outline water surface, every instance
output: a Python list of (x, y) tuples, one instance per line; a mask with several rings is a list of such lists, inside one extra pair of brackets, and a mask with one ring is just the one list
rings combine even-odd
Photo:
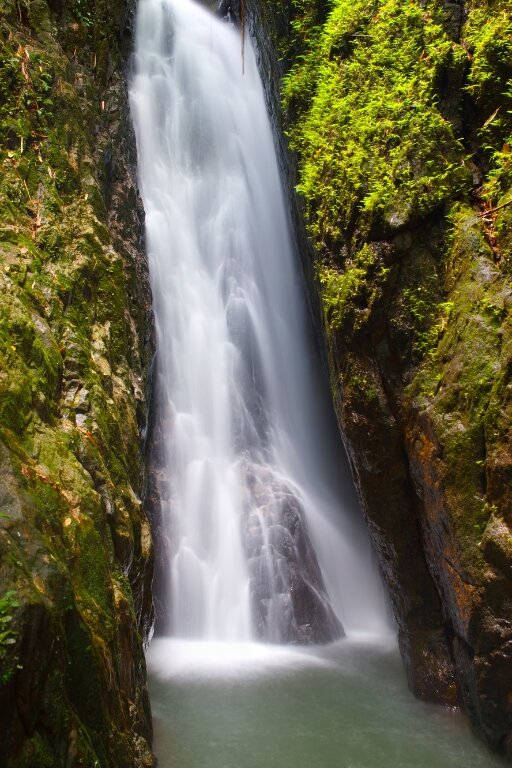
[(467, 720), (461, 714), (415, 700), (407, 689), (397, 648), (393, 640), (378, 643), (345, 641), (320, 649), (298, 650), (257, 646), (237, 652), (230, 647), (182, 644), (154, 646), (149, 655), (150, 680), (155, 732), (155, 748), (161, 768), (498, 768), (504, 763), (489, 753), (470, 731)]

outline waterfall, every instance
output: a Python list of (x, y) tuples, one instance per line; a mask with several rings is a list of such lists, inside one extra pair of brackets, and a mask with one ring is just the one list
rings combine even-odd
[(335, 639), (345, 632), (380, 629), (386, 622), (383, 596), (362, 523), (354, 513), (349, 479), (338, 482), (347, 465), (343, 452), (330, 435), (326, 396), (312, 342), (299, 266), (289, 227), (263, 91), (250, 41), (245, 42), (242, 66), (240, 32), (189, 0), (139, 0), (135, 57), (130, 100), (137, 141), (140, 187), (146, 215), (146, 235), (157, 339), (157, 389), (162, 461), (166, 477), (161, 489), (163, 524), (156, 544), (170, 554), (162, 589), (165, 614), (164, 632), (178, 637), (230, 641), (261, 639), (271, 642), (314, 643)]

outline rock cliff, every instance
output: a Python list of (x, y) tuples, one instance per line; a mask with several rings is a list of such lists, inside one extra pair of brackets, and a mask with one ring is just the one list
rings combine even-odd
[(150, 717), (142, 643), (151, 621), (152, 536), (141, 504), (145, 483), (141, 448), (147, 408), (145, 384), (152, 347), (149, 292), (142, 243), (142, 215), (135, 179), (135, 152), (127, 106), (125, 72), (131, 41), (132, 7), (125, 1), (47, 0), (0, 0), (0, 498), (0, 742), (6, 767), (105, 766), (152, 766)]
[(493, 749), (512, 756), (512, 559), (511, 348), (512, 106), (512, 11), (504, 0), (455, 1), (337, 0), (326, 2), (247, 0), (252, 30), (258, 41), (260, 62), (278, 135), (289, 139), (283, 162), (289, 186), (299, 193), (292, 202), (296, 222), (304, 220), (315, 257), (312, 265), (307, 239), (302, 237), (305, 274), (314, 272), (312, 291), (320, 295), (332, 391), (353, 474), (397, 620), (401, 649), (411, 690), (427, 700), (464, 706), (474, 727)]

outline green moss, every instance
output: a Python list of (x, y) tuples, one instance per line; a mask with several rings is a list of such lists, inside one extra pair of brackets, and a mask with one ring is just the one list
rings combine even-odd
[(448, 300), (437, 306), (436, 313), (443, 306), (448, 308), (441, 333), (437, 332), (440, 320), (433, 321), (428, 355), (407, 390), (408, 396), (416, 400), (416, 408), (430, 417), (441, 447), (443, 484), (459, 540), (465, 544), (460, 551), (462, 560), (470, 570), (484, 567), (476, 547), (489, 515), (489, 501), (486, 497), (486, 467), (491, 427), (499, 412), (502, 395), (497, 385), (503, 374), (501, 359), (502, 338), (506, 330), (507, 315), (504, 304), (503, 282), (495, 266), (478, 217), (468, 207), (459, 207), (454, 211), (450, 253), (447, 257), (445, 278)]
[(375, 380), (374, 374), (361, 365), (360, 361), (353, 358), (349, 358), (347, 367), (344, 372), (343, 379), (344, 394), (346, 402), (349, 404), (356, 402), (363, 405), (364, 409), (371, 408), (378, 403), (380, 394), (378, 383)]
[(111, 617), (113, 607), (110, 577), (108, 567), (108, 561), (105, 556), (105, 551), (109, 549), (106, 545), (105, 540), (100, 537), (95, 527), (85, 520), (76, 526), (76, 556), (77, 562), (76, 587), (82, 599), (86, 597), (93, 601), (95, 611), (100, 610), (104, 614), (97, 619), (102, 622), (105, 631), (112, 622)]
[(392, 0), (371, 3), (336, 0), (326, 24), (315, 36), (303, 61), (293, 67), (284, 82), (284, 106), (292, 114), (291, 145), (300, 155), (300, 192), (306, 198), (310, 229), (319, 246), (339, 241), (356, 228), (364, 236), (377, 226), (398, 227), (415, 218), (426, 215), (458, 193), (467, 178), (452, 125), (439, 111), (435, 80), (440, 70), (461, 69), (467, 56), (444, 33), (442, 8), (432, 2), (422, 9), (414, 2), (402, 3)]
[[(426, 280), (417, 284), (413, 287), (404, 288), (399, 297), (400, 311), (400, 321), (406, 325), (410, 331), (412, 338), (412, 351), (414, 359), (418, 360), (435, 353), (440, 339), (448, 326), (454, 306), (453, 301), (439, 301), (437, 294), (437, 281), (433, 275), (431, 280)], [(397, 323), (396, 316), (392, 322)]]
[(509, 3), (503, 0), (478, 0), (471, 5), (463, 33), (463, 38), (471, 53), (471, 67), (468, 79), (467, 90), (479, 101), (487, 102), (502, 96), (503, 86), (512, 74), (512, 15)]
[(491, 208), (509, 199), (507, 194), (512, 186), (512, 160), (511, 156), (512, 136), (511, 126), (512, 108), (512, 10), (509, 3), (502, 0), (479, 0), (472, 4), (463, 32), (464, 42), (471, 56), (471, 66), (468, 78), (467, 90), (479, 111), (478, 135), (482, 157), (487, 166), (487, 174), (481, 194)]
[[(137, 541), (141, 512), (132, 487), (142, 476), (130, 359), (137, 357), (137, 338), (128, 315), (127, 282), (136, 293), (131, 248), (115, 250), (106, 204), (103, 152), (116, 139), (119, 102), (123, 97), (122, 58), (118, 45), (126, 11), (125, 2), (73, 0), (62, 5), (36, 0), (0, 0), (0, 419), (2, 478), (9, 477), (5, 519), (0, 520), (1, 584), (4, 595), (15, 584), (20, 607), (16, 617), (21, 649), (32, 648), (32, 621), (43, 637), (36, 659), (42, 661), (32, 706), (36, 732), (26, 739), (16, 766), (55, 765), (69, 761), (86, 766), (131, 764), (138, 749), (129, 735), (143, 714), (123, 701), (135, 701), (142, 688), (142, 647), (135, 629), (137, 618), (132, 610), (116, 616), (117, 602), (133, 607), (131, 588), (123, 571), (145, 568)], [(133, 639), (131, 647), (123, 646), (125, 677), (117, 674), (123, 632)], [(32, 659), (20, 659), (20, 686), (26, 685)], [(110, 739), (110, 721), (122, 748)], [(132, 216), (132, 208), (126, 204), (126, 221)], [(124, 541), (114, 549), (113, 536)], [(11, 732), (22, 732), (16, 723)]]
[(390, 270), (385, 266), (377, 251), (369, 245), (364, 245), (360, 250), (356, 252), (353, 258), (345, 263), (343, 271), (324, 262), (317, 263), (317, 275), (322, 288), (322, 302), (327, 325), (331, 332), (335, 331), (348, 323), (352, 332), (360, 330), (368, 320), (375, 303), (382, 294), (382, 287), (385, 282)]

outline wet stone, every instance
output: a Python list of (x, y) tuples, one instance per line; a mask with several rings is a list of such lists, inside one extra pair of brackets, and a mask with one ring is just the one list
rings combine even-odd
[(301, 500), (271, 469), (253, 464), (247, 470), (248, 478), (245, 523), (243, 531), (243, 541), (249, 564), (252, 615), (257, 634), (264, 640), (284, 643), (307, 644), (329, 642), (343, 635), (343, 629), (330, 604), (321, 573), (309, 536)]

